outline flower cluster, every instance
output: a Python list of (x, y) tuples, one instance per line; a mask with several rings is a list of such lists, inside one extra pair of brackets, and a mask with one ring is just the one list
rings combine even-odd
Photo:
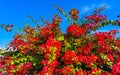
[(98, 22), (100, 20), (106, 20), (106, 16), (104, 14), (104, 16), (96, 14), (91, 15), (93, 16), (86, 16), (86, 19), (91, 20), (95, 21), (93, 22)]
[(77, 62), (78, 60), (78, 58), (75, 52), (70, 51), (72, 50), (67, 50), (61, 59), (62, 60), (66, 63), (64, 64), (73, 64)]
[(14, 25), (15, 24), (9, 24), (7, 25), (3, 24), (1, 25), (0, 26), (0, 27), (4, 28), (7, 32), (9, 32), (13, 29)]
[(71, 34), (76, 37), (78, 37), (86, 32), (87, 31), (80, 26), (75, 24), (70, 25), (67, 29), (66, 32)]
[(73, 7), (69, 13), (70, 14), (72, 19), (77, 20), (78, 18), (78, 14), (80, 13), (79, 10), (75, 10)]

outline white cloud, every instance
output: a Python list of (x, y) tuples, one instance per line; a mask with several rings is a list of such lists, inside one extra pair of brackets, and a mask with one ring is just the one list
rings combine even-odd
[(110, 8), (110, 5), (106, 3), (102, 3), (98, 5), (98, 7), (105, 6), (106, 4), (107, 8), (106, 6), (107, 9)]
[(95, 5), (97, 4), (92, 4), (89, 6), (83, 6), (81, 9), (81, 13), (87, 12), (97, 6)]
[(84, 5), (81, 9), (81, 13), (85, 13), (89, 11), (93, 10), (99, 7), (107, 5), (106, 9), (107, 7), (107, 9), (110, 8), (110, 5), (106, 3), (101, 3), (99, 4), (93, 4), (85, 6)]
[(84, 9), (82, 11), (84, 12), (89, 11), (89, 7), (87, 6), (85, 6), (81, 9)]
[(2, 46), (0, 44), (0, 49), (2, 49)]
[(2, 44), (0, 44), (0, 49), (4, 49), (6, 47)]

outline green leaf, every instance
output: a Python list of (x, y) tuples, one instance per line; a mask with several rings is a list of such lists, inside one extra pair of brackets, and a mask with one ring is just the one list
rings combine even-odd
[(64, 36), (61, 36), (57, 38), (57, 40), (62, 41), (64, 40)]
[(33, 66), (36, 66), (36, 64), (37, 63), (33, 62)]
[(20, 63), (20, 61), (18, 60), (14, 61), (17, 63)]
[(0, 55), (2, 53), (2, 49), (0, 49)]
[(24, 58), (22, 58), (19, 60), (23, 62), (24, 60)]

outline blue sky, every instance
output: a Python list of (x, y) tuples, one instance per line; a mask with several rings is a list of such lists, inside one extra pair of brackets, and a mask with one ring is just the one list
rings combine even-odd
[[(67, 12), (69, 12), (72, 7), (73, 9), (73, 7), (79, 10), (80, 10), (80, 17), (83, 17), (86, 13), (90, 12), (94, 9), (100, 6), (104, 5), (108, 5), (108, 8), (103, 11), (103, 14), (106, 14), (108, 17), (108, 19), (117, 19), (116, 15), (120, 14), (119, 0), (0, 0), (0, 24), (14, 24), (15, 26), (15, 28), (22, 27), (23, 27), (25, 22), (29, 22), (34, 26), (31, 22), (26, 16), (27, 15), (31, 15), (34, 19), (38, 19), (41, 17), (39, 16), (44, 16), (46, 19), (48, 15), (49, 16), (52, 18), (55, 13), (57, 13), (61, 15), (53, 6), (53, 4), (55, 4), (59, 6), (65, 10)], [(14, 34), (14, 32), (6, 32), (4, 29), (0, 28), (0, 48), (5, 46), (5, 45), (9, 43), (10, 39), (11, 41)], [(63, 21), (61, 25), (59, 26), (61, 27), (63, 32), (65, 32), (65, 30), (69, 24), (65, 22), (67, 22), (68, 21), (64, 18), (66, 17), (62, 17)], [(102, 28), (98, 31), (107, 31), (111, 29), (120, 29), (120, 27), (116, 27), (109, 26)]]

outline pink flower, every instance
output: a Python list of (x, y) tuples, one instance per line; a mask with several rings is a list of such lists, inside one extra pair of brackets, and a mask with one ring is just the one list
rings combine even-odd
[(115, 73), (119, 75), (120, 73), (120, 62), (117, 63), (112, 66), (112, 73)]

